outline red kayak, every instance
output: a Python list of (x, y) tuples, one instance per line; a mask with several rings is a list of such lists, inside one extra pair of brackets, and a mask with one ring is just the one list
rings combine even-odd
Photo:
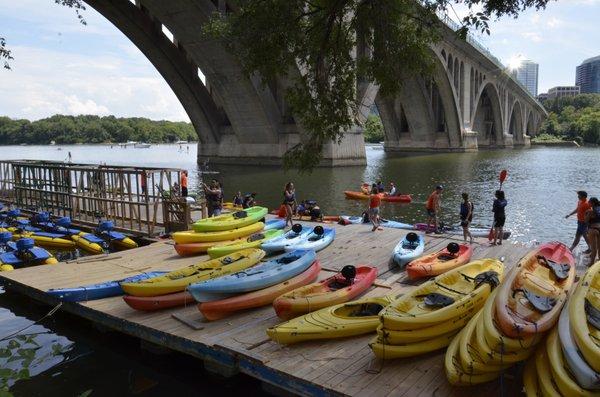
[(223, 318), (233, 314), (238, 311), (253, 308), (269, 305), (279, 296), (316, 280), (321, 269), (319, 261), (315, 261), (309, 268), (302, 273), (284, 282), (269, 287), (264, 289), (220, 300), (198, 304), (198, 308), (207, 320), (215, 320)]
[(154, 311), (196, 303), (191, 294), (186, 291), (157, 296), (144, 297), (128, 295), (123, 297), (124, 301), (133, 309), (141, 311)]
[[(383, 196), (381, 199), (382, 201), (396, 203), (409, 203), (413, 201), (411, 195), (405, 194), (406, 195)], [(349, 199), (368, 200), (370, 195), (360, 192), (356, 191), (344, 191), (345, 197)]]

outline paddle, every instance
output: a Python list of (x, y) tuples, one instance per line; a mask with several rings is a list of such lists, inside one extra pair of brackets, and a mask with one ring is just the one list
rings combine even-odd
[[(502, 186), (507, 177), (507, 170), (503, 169), (505, 170), (501, 170), (499, 177), (500, 185), (499, 190), (502, 190)], [(494, 238), (494, 225), (492, 224), (490, 231), (488, 235), (488, 241), (492, 241)]]

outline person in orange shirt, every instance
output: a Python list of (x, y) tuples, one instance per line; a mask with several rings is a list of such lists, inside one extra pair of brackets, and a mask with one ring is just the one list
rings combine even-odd
[[(586, 191), (578, 191), (577, 194), (578, 198), (578, 202), (576, 208), (572, 212), (565, 216), (565, 220), (566, 219), (575, 214), (577, 214), (577, 226), (575, 238), (572, 245), (571, 244), (570, 250), (572, 251), (576, 248), (580, 241), (582, 236), (588, 245), (590, 245), (588, 240), (587, 233), (588, 226), (585, 220), (586, 213), (591, 207), (587, 199), (588, 195)], [(590, 252), (589, 248), (585, 253), (589, 253)]]
[(441, 200), (441, 195), (443, 190), (443, 186), (438, 185), (428, 198), (426, 204), (426, 208), (428, 216), (428, 226), (433, 224), (435, 233), (440, 233), (438, 215), (439, 215)]
[(187, 170), (183, 170), (181, 176), (181, 193), (182, 197), (187, 197), (188, 195), (188, 172)]
[(381, 198), (383, 195), (379, 190), (375, 184), (372, 187), (370, 196), (369, 197), (369, 215), (371, 222), (373, 225), (372, 231), (381, 230), (380, 225), (380, 221), (379, 214), (380, 210), (379, 208), (381, 204)]

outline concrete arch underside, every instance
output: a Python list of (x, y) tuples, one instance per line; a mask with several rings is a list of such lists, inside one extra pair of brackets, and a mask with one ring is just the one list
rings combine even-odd
[(485, 147), (489, 148), (498, 147), (504, 147), (504, 137), (502, 108), (499, 95), (497, 89), (492, 83), (488, 82), (483, 84), (475, 102), (473, 116), (471, 122), (472, 130), (477, 133), (477, 142), (479, 147)]

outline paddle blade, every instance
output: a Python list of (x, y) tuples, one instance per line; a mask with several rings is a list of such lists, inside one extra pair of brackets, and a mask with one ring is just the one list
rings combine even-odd
[(505, 180), (507, 176), (507, 170), (503, 170), (500, 172), (499, 179), (500, 183), (503, 183)]

